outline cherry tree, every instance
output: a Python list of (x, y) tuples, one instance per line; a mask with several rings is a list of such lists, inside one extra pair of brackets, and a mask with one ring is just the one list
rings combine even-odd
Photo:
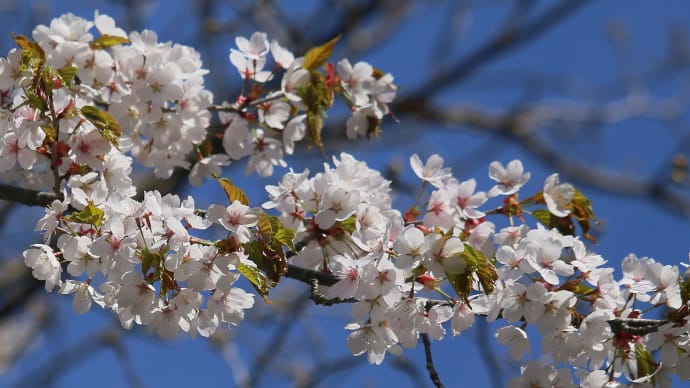
[[(616, 386), (630, 384), (669, 385), (672, 378), (688, 379), (688, 273), (684, 267), (629, 254), (618, 278), (606, 259), (590, 249), (591, 229), (597, 219), (587, 194), (571, 184), (560, 182), (558, 173), (536, 178), (520, 160), (494, 161), (486, 168), (494, 186), (480, 188), (475, 177), (456, 177), (440, 155), (409, 155), (409, 167), (418, 179), (417, 198), (399, 210), (393, 206), (391, 181), (347, 152), (327, 156), (322, 135), (328, 113), (337, 101), (350, 109), (344, 128), (348, 139), (379, 137), (382, 126), (395, 125), (396, 86), (393, 75), (364, 62), (331, 55), (339, 36), (299, 54), (262, 31), (236, 38), (227, 58), (242, 81), (242, 91), (229, 102), (216, 100), (205, 84), (206, 71), (199, 53), (192, 47), (160, 40), (152, 30), (125, 32), (111, 17), (97, 12), (89, 20), (68, 13), (34, 29), (31, 36), (15, 35), (16, 46), (0, 62), (1, 116), (0, 169), (5, 187), (17, 189), (3, 198), (46, 209), (35, 221), (43, 240), (23, 250), (24, 263), (47, 291), (70, 296), (76, 314), (92, 314), (95, 308), (112, 312), (125, 330), (143, 326), (153, 335), (168, 339), (182, 335), (210, 337), (221, 327), (240, 327), (248, 311), (276, 297), (274, 287), (283, 282), (301, 282), (314, 303), (327, 307), (343, 303), (351, 306), (351, 321), (343, 324), (348, 334), (344, 348), (376, 365), (423, 342), (430, 381), (441, 387), (443, 378), (434, 368), (431, 340), (442, 341), (471, 329), (476, 317), (501, 324), (493, 336), (522, 367), (509, 386)], [(170, 179), (178, 168), (186, 170), (192, 186), (214, 180), (228, 201), (198, 208), (198, 199), (148, 190), (138, 198), (133, 176), (135, 169), (149, 169), (160, 179)], [(224, 175), (223, 167), (232, 163), (273, 182), (265, 186), (268, 202), (248, 197), (243, 188)], [(317, 171), (287, 169), (286, 156), (300, 151), (300, 141), (323, 153), (324, 166)], [(522, 186), (535, 178), (543, 182), (541, 191), (526, 194)], [(534, 354), (551, 359), (549, 364), (536, 362)], [(210, 130), (215, 119), (222, 130)], [(533, 350), (535, 336), (542, 348)]]

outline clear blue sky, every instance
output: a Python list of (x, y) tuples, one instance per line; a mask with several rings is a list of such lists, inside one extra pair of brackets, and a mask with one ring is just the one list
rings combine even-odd
[[(661, 59), (667, 44), (666, 37), (672, 23), (682, 23), (687, 28), (690, 21), (690, 6), (682, 0), (659, 2), (639, 1), (595, 1), (544, 36), (490, 64), (470, 81), (442, 93), (444, 101), (480, 104), (497, 111), (521, 97), (519, 91), (494, 87), (509, 74), (527, 71), (577, 79), (579, 84), (594, 86), (615, 81), (622, 65), (648, 68)], [(603, 223), (597, 246), (592, 247), (617, 268), (621, 259), (631, 251), (671, 265), (687, 260), (690, 243), (690, 223), (687, 219), (645, 199), (616, 196), (581, 185), (581, 190), (592, 199), (595, 211)], [(393, 159), (405, 163), (406, 177), (411, 180), (407, 163), (410, 154), (416, 152), (424, 157), (437, 152), (451, 163), (458, 179), (477, 178), (481, 189), (488, 190), (491, 185), (486, 175), (490, 160), (508, 161), (519, 157), (533, 174), (525, 193), (537, 191), (552, 170), (507, 140), (494, 140), (479, 131), (458, 131), (445, 128), (427, 128), (412, 142), (396, 144), (393, 149), (386, 146), (387, 139), (410, 129), (407, 123), (395, 124), (388, 122), (384, 127), (383, 141), (362, 148), (353, 144), (352, 153), (381, 169)], [(204, 339), (190, 340), (185, 337), (166, 343), (141, 333), (129, 335), (126, 341), (132, 359), (146, 387), (197, 386), (229, 386), (233, 378), (220, 353), (214, 351)], [(576, 144), (574, 152), (630, 173), (653, 173), (679, 136), (652, 121), (632, 120), (614, 126), (595, 136), (591, 144)], [(402, 91), (414, 88), (423, 73), (431, 68), (428, 54), (433, 48), (442, 21), (440, 7), (415, 5), (413, 15), (391, 41), (362, 59), (393, 74)], [(94, 311), (81, 318), (71, 311), (69, 298), (53, 295), (59, 308), (56, 327), (37, 342), (33, 351), (5, 376), (0, 376), (0, 386), (13, 381), (51, 357), (55, 350), (78, 342), (85, 334), (97, 332), (113, 322), (108, 315)], [(472, 330), (460, 336), (432, 344), (437, 369), (446, 386), (483, 386), (494, 372), (482, 363)], [(110, 349), (95, 353), (60, 377), (54, 384), (59, 387), (84, 386), (119, 387), (127, 384)], [(323, 344), (323, 353), (315, 357), (341, 356), (349, 353), (345, 342), (348, 307), (334, 309), (309, 308), (303, 320), (323, 329), (313, 332)], [(409, 379), (397, 370), (390, 356), (382, 366), (368, 366), (363, 358), (359, 366), (326, 380), (328, 386), (412, 386)], [(194, 29), (176, 6), (179, 1), (153, 2), (145, 15), (145, 26), (159, 32), (159, 39), (190, 43)], [(451, 59), (461, 57), (483, 42), (505, 16), (504, 6), (480, 6), (448, 55)], [(633, 53), (628, 63), (619, 64), (607, 39), (607, 28), (612, 20), (618, 20), (629, 27)], [(255, 342), (260, 350), (273, 334), (273, 326), (238, 329), (239, 357), (247, 357), (246, 348)], [(105, 13), (122, 9), (85, 1), (63, 2), (49, 2), (55, 15), (69, 11), (91, 19), (95, 6)], [(241, 171), (232, 170), (253, 198), (262, 195), (261, 185), (274, 183), (277, 178), (262, 181), (241, 178)], [(300, 325), (285, 349), (292, 349), (296, 358), (311, 357), (296, 340), (308, 338)], [(422, 344), (404, 354), (420, 367), (423, 381), (427, 381)], [(223, 201), (215, 185), (205, 185), (203, 195), (207, 203)], [(303, 284), (289, 284), (284, 290), (297, 294), (307, 289)], [(508, 358), (503, 349), (491, 344), (482, 344), (494, 348), (502, 363)], [(297, 169), (315, 161), (294, 158)], [(410, 199), (402, 195), (396, 204), (403, 209)], [(469, 154), (482, 145), (482, 154)], [(262, 385), (271, 386), (271, 378), (266, 378)], [(228, 40), (227, 50), (235, 44)]]

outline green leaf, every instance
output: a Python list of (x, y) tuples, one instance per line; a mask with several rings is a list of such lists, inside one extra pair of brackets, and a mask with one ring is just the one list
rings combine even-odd
[[(257, 243), (261, 255), (260, 262), (256, 261), (259, 268), (265, 272), (269, 279), (277, 283), (287, 270), (287, 261), (283, 247), (285, 244), (294, 251), (294, 246), (292, 242), (287, 240), (291, 234), (294, 241), (294, 233), (285, 228), (276, 217), (266, 215), (265, 213), (261, 213), (257, 226), (259, 230)], [(282, 235), (279, 238), (278, 234)], [(284, 243), (289, 242), (289, 244)]]
[(68, 216), (64, 217), (67, 221), (79, 223), (92, 225), (97, 228), (99, 227), (103, 219), (104, 215), (104, 211), (97, 207), (91, 202), (89, 201), (87, 205), (81, 211), (72, 213)]
[(294, 246), (294, 240), (296, 235), (295, 231), (289, 228), (286, 228), (278, 218), (274, 216), (268, 216), (273, 232), (273, 239), (285, 246), (292, 251), (296, 250)]
[(631, 374), (637, 378), (641, 378), (645, 376), (650, 376), (649, 382), (653, 384), (654, 380), (653, 376), (659, 366), (659, 365), (655, 360), (653, 356), (644, 346), (640, 344), (636, 344), (635, 349), (635, 354), (637, 366), (636, 374)]
[(356, 229), (356, 222), (357, 220), (356, 215), (354, 215), (342, 221), (339, 221), (340, 226), (351, 235)]
[(124, 37), (109, 35), (105, 34), (100, 36), (89, 44), (90, 49), (99, 50), (106, 49), (117, 45), (129, 43), (129, 39)]
[(98, 129), (104, 139), (108, 141), (112, 144), (117, 147), (121, 131), (119, 124), (114, 118), (114, 117), (107, 112), (101, 110), (94, 106), (83, 106), (81, 109), (81, 114)]
[(78, 68), (74, 66), (65, 66), (65, 67), (57, 69), (57, 73), (58, 73), (63, 83), (69, 88), (73, 87), (73, 82), (78, 72)]
[[(261, 213), (257, 227), (259, 231), (257, 240), (243, 246), (250, 245), (247, 249), (250, 257), (268, 277), (272, 281), (278, 283), (287, 270), (287, 261), (282, 245), (286, 245), (294, 251), (294, 246), (292, 242), (288, 240), (291, 234), (276, 217), (266, 215), (265, 213)], [(256, 246), (252, 246), (251, 243), (256, 243)], [(292, 232), (293, 237), (295, 232)], [(282, 235), (279, 238), (278, 234)]]
[(597, 242), (596, 238), (589, 234), (590, 224), (590, 220), (598, 224), (598, 221), (594, 214), (591, 202), (583, 193), (576, 189), (575, 190), (575, 194), (569, 206), (570, 211), (571, 209), (571, 215), (576, 219), (582, 230), (582, 233), (584, 237), (595, 243)]
[(460, 274), (454, 274), (446, 273), (447, 278), (456, 293), (465, 303), (469, 304), (469, 298), (472, 288), (472, 274), (470, 271)]
[(267, 297), (269, 293), (270, 288), (274, 286), (264, 274), (260, 272), (258, 268), (241, 263), (237, 267), (239, 273), (247, 279), (251, 283), (253, 287), (259, 294), (263, 298), (265, 302), (270, 303)]
[(44, 99), (40, 97), (32, 90), (24, 89), (24, 92), (27, 100), (26, 101), (28, 105), (33, 108), (42, 112), (48, 111), (48, 107), (47, 103)]
[(321, 67), (328, 59), (331, 55), (336, 42), (340, 39), (340, 35), (339, 35), (324, 44), (310, 49), (305, 55), (302, 67), (308, 70), (315, 70)]
[(307, 133), (310, 139), (313, 143), (319, 150), (323, 150), (323, 143), (321, 137), (321, 131), (322, 131), (324, 122), (323, 117), (323, 110), (308, 110), (307, 113), (306, 123), (307, 125)]
[(531, 212), (531, 213), (534, 218), (543, 225), (547, 227), (548, 228), (550, 228), (551, 222), (551, 214), (548, 210), (544, 209), (537, 209)]
[(463, 252), (459, 255), (468, 263), (468, 272), (472, 272), (476, 273), (478, 279), (481, 287), (485, 294), (489, 294), (493, 292), (495, 283), (498, 278), (497, 272), (495, 267), (481, 251), (477, 250), (469, 244), (465, 243)]
[(141, 259), (141, 265), (142, 275), (146, 276), (148, 272), (153, 265), (154, 257), (155, 259), (156, 255), (152, 253), (146, 248), (144, 248), (139, 254), (139, 255)]
[(16, 44), (22, 49), (21, 63), (20, 70), (29, 70), (34, 72), (38, 72), (42, 68), (45, 63), (45, 54), (43, 50), (37, 42), (31, 40), (23, 35), (11, 35)]
[(241, 245), (246, 254), (248, 255), (249, 259), (256, 263), (259, 268), (263, 268), (264, 264), (263, 255), (260, 244), (259, 240), (254, 240), (249, 242)]
[(324, 75), (316, 71), (310, 71), (310, 78), (308, 83), (299, 89), (297, 94), (301, 97), (304, 104), (307, 107), (306, 114), (307, 135), (315, 146), (323, 152), (323, 146), (321, 134), (323, 128), (326, 109), (330, 108), (333, 103), (333, 92), (328, 86), (325, 81)]
[(258, 221), (257, 226), (262, 237), (262, 239), (267, 240), (271, 239), (273, 234), (273, 227), (271, 222), (269, 216), (262, 212)]
[(212, 175), (214, 179), (216, 179), (224, 191), (231, 205), (234, 201), (238, 201), (244, 205), (249, 207), (249, 201), (247, 195), (238, 187), (233, 184), (232, 181), (226, 178), (220, 178), (217, 174), (213, 173)]
[(690, 299), (690, 281), (684, 281), (681, 279), (679, 283), (681, 297), (683, 302), (683, 305), (686, 305)]

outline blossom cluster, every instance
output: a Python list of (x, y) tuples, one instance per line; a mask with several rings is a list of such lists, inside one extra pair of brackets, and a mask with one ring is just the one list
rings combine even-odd
[[(555, 364), (571, 365), (577, 378), (584, 386), (600, 386), (624, 374), (631, 382), (668, 383), (671, 372), (686, 380), (690, 353), (687, 295), (680, 293), (688, 274), (681, 276), (678, 267), (631, 255), (622, 260), (623, 278), (617, 281), (601, 256), (588, 250), (584, 241), (541, 222), (530, 228), (521, 212), (529, 206), (540, 207), (562, 223), (583, 203), (573, 185), (559, 182), (557, 173), (546, 178), (540, 194), (519, 201), (518, 192), (531, 176), (517, 159), (506, 165), (493, 161), (488, 174), (497, 184), (486, 192), (477, 191), (475, 180), (457, 181), (438, 155), (433, 155), (424, 164), (416, 154), (411, 157), (411, 167), (424, 186), (433, 186), (422, 212), (416, 204), (405, 215), (391, 208), (390, 185), (378, 173), (345, 153), (329, 167), (309, 179), (308, 172), (286, 174), (279, 186), (266, 186), (271, 200), (263, 206), (280, 210), (282, 222), (298, 230), (297, 240), (309, 242), (291, 261), (296, 265), (333, 274), (339, 280), (327, 289), (330, 297), (354, 302), (348, 345), (355, 355), (366, 353), (370, 362), (380, 364), (387, 352), (398, 353), (404, 348), (415, 347), (422, 332), (437, 340), (445, 337), (446, 327), (456, 336), (472, 326), (476, 315), (509, 323), (495, 332), (498, 343), (508, 346), (511, 357), (518, 362), (531, 352), (527, 326), (533, 327), (543, 340), (541, 352)], [(510, 386), (573, 386), (573, 376), (567, 369), (555, 370), (530, 360)], [(641, 313), (664, 308), (674, 312), (665, 319), (648, 320)], [(511, 224), (499, 229), (486, 215), (508, 216)], [(482, 206), (494, 197), (504, 197), (502, 206), (482, 212)], [(661, 351), (661, 360), (655, 362), (651, 352)]]
[[(46, 243), (57, 229), (62, 232), (57, 240), (57, 253), (48, 244), (35, 244), (24, 252), (25, 263), (31, 267), (36, 278), (45, 281), (45, 289), (50, 292), (57, 287), (60, 294), (73, 294), (73, 308), (79, 313), (86, 313), (94, 303), (114, 311), (124, 328), (131, 328), (135, 323), (145, 325), (165, 339), (174, 337), (182, 330), (191, 334), (212, 335), (222, 322), (236, 325), (243, 319), (245, 309), (251, 308), (254, 303), (253, 295), (233, 285), (238, 279), (241, 271), (257, 267), (241, 249), (224, 248), (192, 237), (190, 231), (203, 230), (215, 223), (222, 226), (239, 240), (243, 240), (242, 230), (256, 225), (259, 211), (236, 202), (227, 207), (214, 204), (204, 218), (196, 214), (194, 200), (190, 197), (183, 201), (175, 195), (162, 196), (157, 192), (147, 192), (142, 202), (127, 199), (116, 203), (91, 204), (79, 213), (66, 214), (67, 203), (55, 200), (36, 227), (44, 231)], [(65, 264), (69, 279), (63, 280), (62, 268)]]
[[(292, 154), (295, 141), (303, 139), (306, 129), (304, 109), (313, 109), (303, 98), (314, 93), (312, 79), (323, 79), (316, 62), (303, 69), (303, 61), (273, 41), (269, 48), (283, 76), (279, 92), (262, 88), (276, 74), (263, 70), (269, 46), (265, 33), (255, 33), (250, 40), (239, 37), (228, 58), (240, 71), (249, 93), (239, 97), (236, 105), (219, 107), (226, 155), (205, 155), (203, 144), (209, 137), (213, 95), (205, 88), (200, 54), (186, 45), (159, 42), (154, 31), (125, 33), (109, 16), (95, 13), (93, 22), (68, 13), (34, 29), (32, 37), (14, 36), (18, 46), (0, 61), (0, 173), (4, 182), (39, 190), (49, 188), (61, 199), (53, 201), (35, 227), (44, 233), (43, 244), (35, 244), (23, 254), (36, 279), (45, 280), (46, 289), (74, 295), (74, 310), (83, 314), (95, 303), (113, 310), (127, 329), (135, 323), (146, 325), (165, 338), (182, 331), (209, 336), (221, 322), (236, 324), (243, 318), (243, 310), (253, 305), (253, 295), (231, 285), (242, 275), (250, 277), (263, 295), (267, 282), (244, 248), (255, 239), (263, 211), (249, 208), (247, 201), (231, 200), (230, 206), (213, 204), (200, 217), (192, 199), (146, 191), (142, 201), (136, 201), (132, 175), (134, 159), (162, 178), (170, 177), (175, 168), (190, 168), (190, 182), (196, 185), (234, 159), (249, 156), (249, 168), (270, 176), (274, 164), (284, 165), (281, 141), (262, 134), (264, 129), (282, 132), (285, 151)], [(369, 74), (359, 73), (355, 110), (374, 105), (381, 119), (396, 90), (390, 75), (374, 75), (370, 65)], [(214, 223), (228, 230), (226, 243), (205, 241), (189, 234), (207, 228)], [(320, 92), (348, 94), (356, 79), (348, 76), (343, 82), (334, 72)], [(198, 157), (193, 167), (188, 156)]]
[[(0, 88), (2, 92), (2, 161), (0, 169), (6, 179), (18, 181), (35, 188), (56, 187), (58, 178), (84, 171), (105, 171), (114, 175), (111, 190), (130, 195), (132, 190), (125, 153), (131, 154), (162, 178), (169, 177), (175, 167), (190, 167), (184, 157), (204, 140), (211, 115), (206, 109), (212, 103), (212, 94), (205, 90), (200, 55), (189, 46), (158, 42), (154, 31), (133, 32), (128, 35), (116, 26), (112, 18), (96, 13), (94, 22), (69, 14), (53, 20), (49, 26), (40, 25), (33, 32), (33, 42), (24, 37), (15, 38), (21, 48), (12, 49), (6, 59), (0, 60)], [(96, 39), (90, 31), (94, 26), (100, 36)]]
[[(352, 66), (348, 59), (342, 59), (334, 65), (329, 63), (325, 77), (315, 69), (317, 64), (310, 55), (298, 58), (275, 40), (269, 41), (266, 33), (256, 32), (250, 38), (236, 37), (237, 49), (232, 49), (229, 58), (251, 92), (238, 98), (234, 105), (223, 104), (218, 117), (224, 129), (223, 146), (226, 153), (233, 160), (249, 157), (246, 170), (248, 174), (254, 170), (261, 176), (272, 176), (274, 166), (286, 167), (283, 155), (294, 153), (295, 143), (303, 139), (307, 133), (319, 147), (323, 110), (333, 104), (333, 95), (341, 94), (352, 111), (352, 115), (347, 121), (347, 136), (352, 139), (362, 135), (368, 136), (376, 130), (381, 119), (389, 112), (388, 105), (393, 99), (397, 90), (391, 74), (379, 74), (367, 62), (359, 62)], [(267, 87), (276, 75), (282, 73), (279, 90), (273, 91)], [(265, 69), (270, 54), (276, 65), (271, 72)], [(314, 53), (326, 53), (333, 47), (316, 47)]]
[[(522, 199), (519, 195), (531, 177), (519, 160), (490, 163), (488, 175), (496, 185), (480, 192), (476, 179), (457, 180), (438, 154), (423, 161), (415, 154), (409, 161), (423, 191), (404, 213), (393, 208), (391, 181), (345, 152), (317, 173), (287, 171), (277, 185), (266, 186), (269, 198), (261, 208), (251, 208), (244, 192), (220, 176), (222, 165), (247, 157), (247, 171), (270, 176), (306, 135), (319, 148), (325, 113), (339, 94), (353, 112), (345, 128), (349, 138), (374, 135), (397, 91), (392, 77), (363, 62), (326, 63), (336, 39), (299, 58), (263, 33), (238, 38), (228, 57), (244, 81), (244, 92), (232, 104), (213, 105), (213, 96), (205, 89), (200, 55), (188, 46), (159, 42), (152, 31), (125, 33), (107, 16), (96, 13), (93, 22), (68, 14), (34, 30), (33, 39), (14, 37), (19, 47), (0, 60), (0, 175), (4, 181), (35, 189), (51, 188), (57, 196), (35, 228), (43, 233), (43, 242), (24, 251), (25, 263), (48, 290), (73, 295), (73, 309), (84, 314), (95, 303), (114, 312), (126, 329), (140, 323), (166, 339), (184, 332), (209, 336), (223, 323), (237, 326), (254, 302), (254, 296), (235, 284), (243, 275), (262, 297), (294, 266), (332, 279), (328, 284), (313, 284), (334, 303), (353, 303), (348, 346), (355, 355), (366, 354), (371, 363), (380, 364), (388, 352), (395, 354), (417, 345), (420, 334), (441, 340), (449, 329), (454, 336), (470, 328), (478, 315), (489, 321), (506, 321), (494, 336), (523, 367), (510, 386), (600, 386), (622, 380), (667, 385), (671, 374), (690, 380), (689, 273), (632, 253), (623, 260), (621, 280), (603, 258), (587, 249), (589, 223), (595, 219), (588, 199), (572, 185), (559, 182), (558, 173), (546, 178), (540, 192)], [(194, 198), (147, 191), (139, 201), (131, 178), (134, 159), (164, 179), (177, 167), (189, 168), (193, 185), (214, 175), (230, 201), (197, 210)], [(550, 357), (551, 367), (526, 359), (534, 332), (543, 339), (540, 354)], [(220, 136), (225, 154), (212, 154), (203, 143)], [(217, 110), (222, 132), (210, 137), (211, 110)], [(199, 237), (212, 226), (226, 235), (214, 242)], [(267, 71), (269, 58), (276, 64)]]

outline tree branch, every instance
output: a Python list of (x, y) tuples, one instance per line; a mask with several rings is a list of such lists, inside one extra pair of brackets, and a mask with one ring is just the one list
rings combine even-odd
[[(445, 89), (467, 78), (488, 63), (501, 56), (539, 36), (558, 24), (583, 6), (587, 4), (590, 0), (564, 0), (554, 5), (535, 18), (531, 22), (521, 26), (515, 26), (499, 31), (493, 38), (473, 52), (453, 65), (449, 66), (431, 77), (418, 88), (412, 91), (391, 105), (391, 111), (396, 112), (404, 112), (423, 101), (428, 101)], [(409, 111), (415, 111), (414, 107)]]
[(300, 281), (306, 284), (311, 285), (312, 283), (312, 279), (316, 279), (318, 283), (327, 286), (331, 286), (339, 280), (331, 274), (312, 270), (300, 267), (292, 264), (288, 264), (288, 269), (285, 275), (285, 277)]
[(266, 375), (267, 370), (274, 358), (278, 356), (280, 350), (283, 346), (289, 336), (290, 330), (298, 320), (296, 318), (302, 312), (306, 306), (306, 297), (297, 297), (288, 310), (287, 316), (284, 320), (275, 330), (272, 336), (267, 342), (267, 344), (261, 353), (257, 356), (251, 371), (250, 372), (248, 381), (242, 386), (254, 387), (258, 385), (262, 377)]
[(424, 345), (426, 361), (426, 367), (429, 373), (430, 378), (434, 385), (438, 388), (442, 388), (444, 387), (443, 383), (442, 383), (433, 363), (430, 340), (427, 333), (421, 333), (420, 335), (422, 339)]
[(23, 204), (29, 206), (38, 206), (45, 207), (51, 204), (55, 199), (62, 200), (62, 196), (51, 192), (45, 192), (8, 185), (0, 183), (0, 199), (12, 202)]
[(669, 100), (649, 102), (641, 106), (624, 98), (601, 106), (569, 104), (555, 106), (547, 103), (535, 104), (517, 111), (505, 112), (494, 112), (475, 106), (466, 105), (441, 108), (429, 105), (417, 108), (421, 119), (455, 126), (468, 126), (485, 130), (514, 142), (561, 174), (586, 185), (620, 195), (635, 197), (644, 197), (656, 200), (665, 205), (677, 215), (686, 216), (690, 215), (690, 199), (673, 190), (667, 175), (657, 174), (651, 179), (625, 174), (607, 169), (602, 166), (593, 166), (578, 159), (569, 157), (550, 145), (536, 130), (558, 121), (571, 122), (578, 124), (585, 124), (597, 121), (610, 124), (638, 117), (653, 117), (668, 111), (668, 107), (689, 105), (688, 101), (683, 104)]
[[(61, 374), (65, 373), (78, 364), (89, 359), (95, 351), (101, 350), (105, 347), (109, 347), (115, 351), (116, 355), (121, 362), (125, 361), (122, 356), (122, 344), (117, 342), (121, 341), (119, 333), (114, 333), (114, 331), (119, 331), (119, 328), (110, 328), (84, 337), (79, 341), (71, 346), (56, 354), (46, 362), (42, 364), (19, 379), (15, 386), (17, 387), (34, 386), (44, 386), (56, 381)], [(135, 372), (134, 367), (127, 358), (126, 362), (123, 366), (123, 372), (130, 386), (137, 387), (143, 386)]]
[(356, 303), (358, 300), (354, 298), (349, 298), (345, 299), (339, 298), (329, 298), (324, 295), (319, 289), (319, 281), (315, 278), (310, 279), (311, 291), (310, 299), (313, 300), (316, 304), (324, 306), (331, 306), (336, 304), (351, 303)]

